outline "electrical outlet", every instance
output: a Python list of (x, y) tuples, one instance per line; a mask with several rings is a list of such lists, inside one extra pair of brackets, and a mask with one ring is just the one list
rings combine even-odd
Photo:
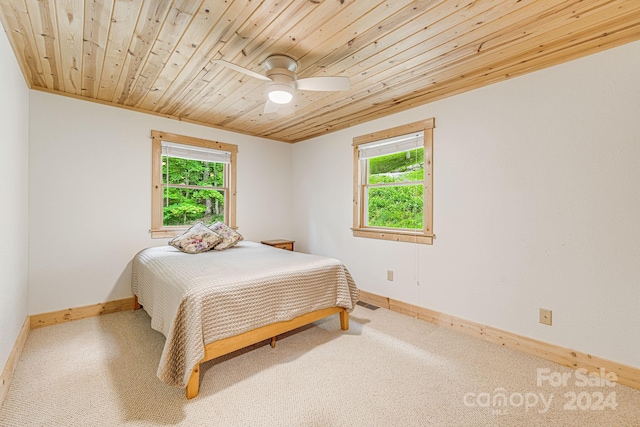
[(552, 324), (552, 310), (551, 310), (540, 308), (539, 313), (539, 323), (551, 326)]
[(387, 280), (389, 281), (393, 281), (393, 271), (391, 270), (387, 270)]

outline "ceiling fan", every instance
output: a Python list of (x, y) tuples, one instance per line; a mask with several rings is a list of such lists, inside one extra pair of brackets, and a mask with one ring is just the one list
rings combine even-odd
[(215, 59), (212, 62), (261, 80), (270, 82), (268, 88), (268, 99), (265, 105), (263, 113), (270, 113), (277, 112), (280, 105), (287, 104), (292, 100), (294, 89), (316, 91), (344, 91), (349, 90), (350, 86), (349, 78), (340, 76), (320, 77), (314, 77), (299, 79), (296, 78), (296, 72), (298, 68), (298, 64), (296, 60), (288, 56), (279, 54), (269, 55), (264, 61), (263, 65), (266, 70), (264, 75), (243, 67), (221, 59)]

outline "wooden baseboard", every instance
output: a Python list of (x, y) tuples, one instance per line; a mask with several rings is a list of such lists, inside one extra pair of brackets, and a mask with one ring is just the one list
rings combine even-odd
[(522, 336), (506, 331), (477, 323), (439, 312), (360, 290), (360, 299), (364, 302), (388, 309), (441, 326), (447, 327), (472, 336), (529, 354), (575, 369), (582, 368), (590, 372), (600, 372), (601, 368), (616, 374), (618, 383), (640, 390), (640, 369), (578, 351)]
[(28, 336), (30, 329), (30, 320), (28, 315), (18, 335), (18, 336), (0, 377), (0, 408), (1, 408), (8, 392), (9, 387)]
[(133, 310), (135, 305), (134, 297), (123, 299), (104, 303), (52, 312), (30, 316), (30, 328), (34, 329), (86, 318), (94, 317), (107, 314), (124, 311)]

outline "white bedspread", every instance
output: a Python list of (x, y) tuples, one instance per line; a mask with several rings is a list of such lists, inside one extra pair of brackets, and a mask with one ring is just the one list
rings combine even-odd
[(165, 383), (185, 388), (193, 369), (204, 356), (204, 346), (212, 342), (280, 321), (285, 321), (312, 311), (338, 306), (351, 311), (357, 302), (358, 290), (348, 270), (338, 260), (283, 250), (252, 242), (242, 241), (235, 247), (222, 251), (211, 251), (199, 254), (185, 254), (170, 246), (148, 248), (135, 255), (132, 268), (132, 290), (151, 318), (151, 326), (165, 335), (166, 340), (158, 370), (158, 377)]

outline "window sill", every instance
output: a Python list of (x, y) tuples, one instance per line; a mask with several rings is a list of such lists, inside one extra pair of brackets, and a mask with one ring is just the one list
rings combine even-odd
[(176, 237), (185, 232), (188, 228), (189, 227), (183, 227), (185, 228), (173, 229), (168, 229), (150, 230), (151, 238), (171, 238)]
[(422, 232), (400, 231), (384, 229), (360, 228), (352, 228), (354, 238), (355, 237), (373, 238), (377, 239), (424, 244), (432, 245), (433, 243), (434, 235), (427, 235)]
[[(161, 238), (173, 238), (178, 236), (182, 234), (192, 226), (185, 226), (183, 227), (168, 228), (158, 229), (150, 229), (149, 231), (152, 239)], [(237, 226), (230, 227), (234, 230), (237, 230)]]

